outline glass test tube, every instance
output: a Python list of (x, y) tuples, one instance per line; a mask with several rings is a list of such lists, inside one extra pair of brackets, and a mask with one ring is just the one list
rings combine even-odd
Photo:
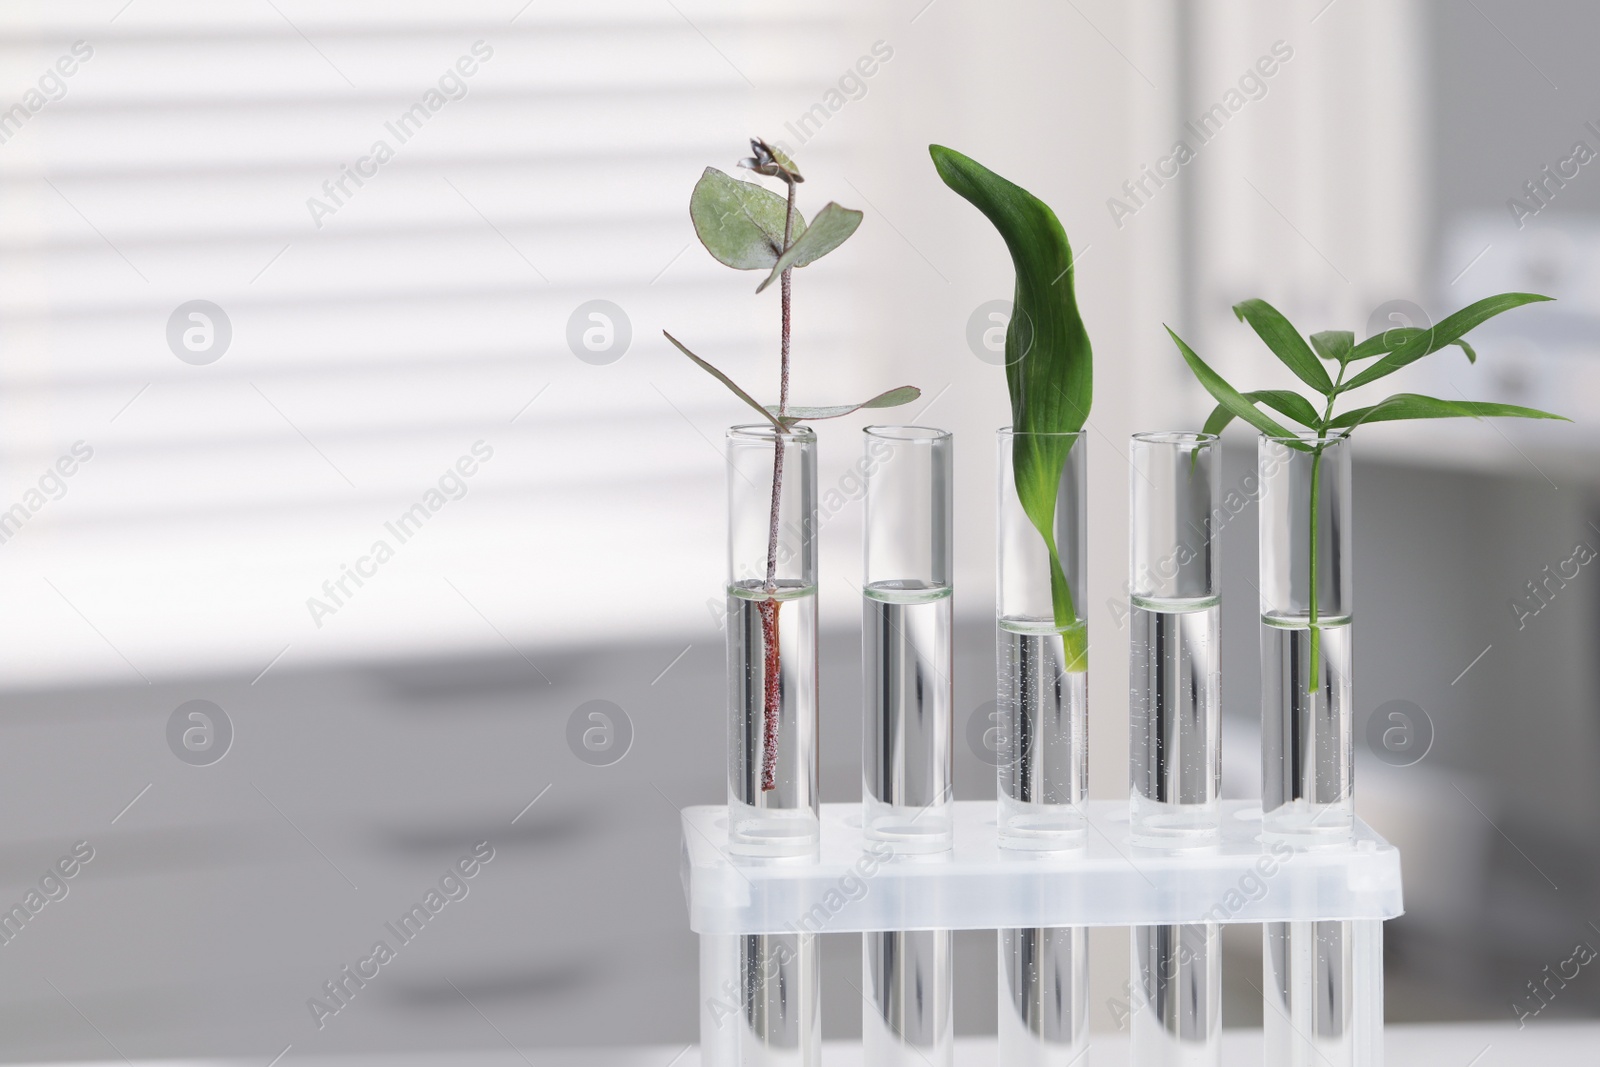
[[(817, 661), (816, 436), (808, 427), (781, 434), (766, 424), (732, 427), (727, 435), (728, 504), (727, 650), (728, 704), (728, 850), (746, 862), (814, 854), (819, 847)], [(708, 1057), (744, 1067), (818, 1067), (821, 1055), (818, 945), (812, 933), (743, 935), (719, 940), (710, 965), (722, 1000), (710, 1000), (702, 1012), (717, 1015)], [(736, 1008), (732, 1015), (717, 1010), (718, 1003)]]
[[(771, 425), (735, 426), (727, 434), (728, 516), (727, 643), (728, 669), (728, 795), (730, 851), (745, 856), (792, 856), (813, 853), (818, 842), (817, 588), (815, 434), (805, 427), (780, 436)], [(775, 473), (781, 482), (776, 509), (772, 498)]]
[(821, 1067), (820, 986), (816, 934), (803, 932), (741, 935), (701, 935), (700, 984), (700, 1061), (703, 1067)]
[(907, 426), (870, 426), (864, 430), (864, 464), (866, 471), (863, 607), (864, 712), (863, 765), (864, 832), (870, 840), (884, 841), (903, 854), (948, 850), (951, 844), (952, 708), (952, 437), (947, 431)]
[(1262, 678), (1263, 831), (1266, 838), (1302, 846), (1347, 843), (1353, 828), (1351, 493), (1350, 445), (1347, 439), (1318, 440), (1314, 437), (1262, 438), (1257, 449), (1261, 490), (1259, 518)]
[[(864, 429), (864, 468), (866, 472), (863, 603), (864, 719), (863, 758), (863, 829), (867, 839), (886, 843), (899, 855), (948, 851), (952, 842), (952, 437), (947, 431), (913, 426), (871, 426)], [(863, 934), (863, 1061), (876, 1067), (949, 1067), (953, 1063), (952, 936), (949, 930), (874, 931)]]
[[(997, 606), (999, 830), (1002, 847), (1056, 849), (1081, 846), (1086, 830), (1083, 804), (1087, 796), (1086, 717), (1087, 713), (1086, 442), (1083, 434), (1014, 433), (1009, 427), (999, 433), (998, 596)], [(1055, 488), (1054, 516), (1045, 526), (1055, 544), (1058, 565), (1054, 567), (1047, 542), (1018, 495), (1014, 465), (1040, 469)]]
[(1218, 514), (1219, 448), (1215, 435), (1184, 433), (1134, 434), (1130, 449), (1130, 813), (1135, 844), (1180, 847), (1213, 843), (1219, 834), (1220, 736), (1219, 558), (1213, 517)]
[[(1006, 849), (1056, 850), (1082, 847), (1086, 839), (1087, 744), (1086, 434), (1019, 433), (1005, 427), (998, 434), (997, 747), (999, 842)], [(1081, 1060), (1088, 1047), (1088, 960), (1086, 930), (1079, 928), (1022, 928), (997, 931), (1000, 974), (998, 1009), (999, 1060), (1008, 1067), (1063, 1067)], [(1053, 514), (1048, 500), (1019, 497), (1017, 470), (1025, 472), (1024, 484), (1053, 486)], [(1029, 508), (1042, 517), (1043, 531), (1030, 517)]]
[[(1134, 434), (1130, 447), (1130, 818), (1133, 843), (1147, 847), (1186, 848), (1216, 844), (1220, 831), (1220, 635), (1217, 527), (1220, 450), (1215, 435), (1188, 433)], [(1131, 1060), (1138, 1067), (1219, 1067), (1221, 1060), (1220, 930), (1216, 923), (1131, 927)]]
[(1381, 1067), (1383, 1060), (1383, 960), (1381, 920), (1334, 920), (1263, 924), (1264, 1000), (1263, 1022), (1265, 1062), (1290, 1067)]
[[(1279, 438), (1261, 436), (1258, 446), (1261, 630), (1263, 839), (1308, 848), (1348, 844), (1353, 831), (1353, 680), (1351, 536), (1352, 524), (1350, 445), (1346, 438), (1320, 439), (1310, 434)], [(1268, 1061), (1292, 1067), (1344, 1067), (1371, 1062), (1370, 1014), (1356, 1011), (1374, 980), (1381, 987), (1381, 951), (1377, 967), (1361, 966), (1362, 950), (1377, 923), (1306, 921), (1263, 925), (1265, 1050)]]

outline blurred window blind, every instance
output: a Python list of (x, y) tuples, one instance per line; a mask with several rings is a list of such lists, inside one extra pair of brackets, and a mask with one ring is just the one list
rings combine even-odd
[[(687, 194), (706, 163), (732, 170), (746, 136), (801, 112), (821, 88), (791, 58), (832, 48), (838, 9), (806, 5), (539, 2), (214, 4), (116, 0), (102, 4), (11, 3), (0, 14), (0, 513), (0, 595), (8, 601), (0, 667), (13, 684), (100, 673), (113, 680), (450, 648), (532, 655), (539, 645), (713, 625), (706, 601), (721, 580), (721, 430), (740, 409), (659, 340), (663, 325), (756, 386), (776, 345), (776, 301), (751, 298), (755, 275), (734, 275), (705, 257), (687, 224)], [(608, 300), (627, 317), (576, 318), (581, 331), (632, 330), (627, 354), (607, 366), (581, 361), (568, 344), (575, 309)], [(834, 351), (850, 279), (848, 262), (805, 293), (815, 350)]]

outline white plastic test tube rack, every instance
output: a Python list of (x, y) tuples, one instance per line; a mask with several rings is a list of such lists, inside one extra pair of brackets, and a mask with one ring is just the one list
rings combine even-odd
[[(700, 1023), (703, 1065), (814, 1064), (817, 974), (793, 972), (782, 982), (747, 982), (741, 962), (754, 938), (764, 938), (762, 958), (784, 962), (772, 946), (826, 934), (886, 931), (1247, 923), (1323, 924), (1348, 931), (1348, 969), (1327, 997), (1341, 1005), (1344, 1063), (1372, 1067), (1382, 1064), (1382, 922), (1403, 913), (1399, 852), (1358, 819), (1350, 844), (1304, 851), (1261, 843), (1261, 809), (1255, 801), (1222, 801), (1220, 841), (1207, 849), (1157, 850), (1132, 844), (1127, 801), (1090, 801), (1086, 807), (1089, 830), (1084, 848), (1068, 852), (1026, 852), (999, 848), (993, 801), (954, 803), (952, 850), (932, 856), (896, 857), (863, 837), (859, 804), (822, 804), (820, 850), (812, 857), (764, 860), (729, 854), (726, 807), (703, 806), (684, 809), (682, 872), (692, 930), (701, 936)], [(1266, 1028), (1291, 1027), (1304, 1034), (1309, 1049), (1322, 1022), (1316, 1005), (1306, 1005), (1306, 1018), (1265, 1019)], [(1317, 959), (1280, 961), (1290, 968), (1316, 970)], [(780, 985), (787, 1003), (770, 1003)]]

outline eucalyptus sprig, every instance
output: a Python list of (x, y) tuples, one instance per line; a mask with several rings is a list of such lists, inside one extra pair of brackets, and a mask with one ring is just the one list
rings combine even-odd
[(774, 459), (764, 597), (759, 601), (764, 645), (764, 744), (761, 789), (774, 789), (780, 704), (779, 615), (776, 574), (785, 437), (803, 422), (839, 417), (864, 408), (886, 408), (907, 404), (921, 395), (912, 385), (892, 389), (859, 403), (821, 406), (794, 406), (789, 403), (792, 274), (842, 245), (859, 227), (864, 213), (829, 202), (807, 222), (796, 208), (796, 186), (805, 180), (791, 158), (761, 139), (751, 139), (752, 155), (738, 164), (752, 173), (782, 181), (787, 195), (781, 197), (759, 184), (737, 180), (716, 168), (707, 167), (690, 195), (690, 216), (698, 239), (716, 260), (734, 269), (768, 271), (755, 293), (763, 293), (774, 280), (780, 281), (781, 326), (778, 403), (764, 406), (726, 374), (663, 330), (668, 341), (698, 366), (709, 373), (774, 427)]
[[(1309, 565), (1310, 686), (1316, 687), (1320, 667), (1318, 498), (1321, 456), (1330, 442), (1350, 437), (1357, 428), (1370, 423), (1461, 417), (1505, 417), (1570, 420), (1548, 412), (1509, 404), (1449, 400), (1412, 393), (1396, 393), (1379, 402), (1334, 412), (1338, 398), (1445, 348), (1457, 345), (1474, 364), (1477, 354), (1464, 335), (1488, 319), (1523, 305), (1552, 299), (1538, 294), (1505, 293), (1480, 300), (1447, 316), (1435, 326), (1393, 328), (1356, 343), (1351, 331), (1323, 331), (1304, 338), (1279, 311), (1263, 300), (1251, 299), (1234, 306), (1235, 316), (1249, 325), (1279, 360), (1318, 395), (1318, 404), (1292, 390), (1272, 389), (1241, 392), (1228, 383), (1168, 326), (1167, 330), (1193, 374), (1218, 403), (1204, 424), (1203, 432), (1216, 434), (1238, 417), (1270, 437), (1287, 439), (1288, 447), (1312, 454)], [(1304, 434), (1292, 431), (1264, 410), (1263, 406), (1304, 428)]]
[(928, 146), (941, 180), (985, 214), (1007, 244), (1015, 270), (1014, 308), (1006, 333), (1005, 358), (1014, 434), (1012, 460), (1013, 479), (1020, 504), (1044, 542), (1048, 553), (1053, 615), (1063, 639), (1066, 670), (1079, 673), (1087, 669), (1087, 624), (1080, 619), (1062, 566), (1055, 536), (1055, 518), (1059, 486), (1073, 439), (1061, 435), (1077, 433), (1085, 424), (1092, 400), (1092, 348), (1075, 300), (1075, 272), (1071, 247), (1058, 217), (1043, 201), (961, 153), (939, 145)]

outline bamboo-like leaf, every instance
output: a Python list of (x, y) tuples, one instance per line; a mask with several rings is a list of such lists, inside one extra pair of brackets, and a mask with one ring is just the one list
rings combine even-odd
[(785, 423), (822, 420), (840, 417), (862, 409), (874, 409), (895, 407), (909, 403), (921, 396), (921, 390), (912, 386), (901, 386), (884, 392), (863, 402), (854, 404), (815, 406), (790, 405), (783, 415), (779, 416), (776, 405), (768, 405), (765, 410), (772, 416), (778, 416)]
[(1235, 305), (1233, 309), (1239, 319), (1248, 323), (1270, 350), (1301, 380), (1325, 396), (1332, 392), (1333, 384), (1325, 369), (1305, 339), (1279, 311), (1263, 300), (1251, 299)]
[(694, 354), (669, 333), (663, 330), (664, 336), (683, 354), (727, 387), (732, 393), (759, 413), (780, 432), (787, 432), (789, 428), (734, 382), (731, 378), (707, 361)]
[(1354, 334), (1350, 331), (1323, 331), (1310, 336), (1310, 341), (1313, 348), (1321, 358), (1343, 365), (1351, 359), (1354, 346)]
[[(1316, 429), (1320, 422), (1317, 411), (1305, 398), (1296, 393), (1286, 390), (1259, 390), (1240, 394), (1247, 399), (1261, 402), (1310, 429)], [(1207, 419), (1202, 432), (1210, 434), (1219, 434), (1236, 417), (1225, 405), (1219, 404)]]
[(844, 208), (833, 202), (828, 202), (813, 218), (805, 230), (774, 263), (768, 276), (761, 282), (756, 291), (761, 292), (781, 276), (786, 269), (803, 267), (834, 250), (853, 234), (863, 220), (863, 213), (858, 210)]
[[(1309, 679), (1319, 679), (1320, 626), (1318, 608), (1320, 531), (1317, 484), (1322, 453), (1329, 440), (1346, 438), (1366, 422), (1457, 417), (1510, 417), (1556, 419), (1563, 417), (1534, 409), (1502, 404), (1450, 401), (1414, 394), (1396, 394), (1377, 404), (1348, 411), (1327, 420), (1317, 419), (1315, 409), (1310, 411), (1315, 439), (1287, 440), (1288, 446), (1312, 454), (1310, 477), (1312, 488), (1304, 530), (1309, 542)], [(1339, 363), (1341, 377), (1354, 360), (1383, 356), (1347, 383), (1321, 390), (1331, 400), (1339, 393), (1377, 379), (1448, 344), (1459, 344), (1472, 360), (1476, 356), (1462, 336), (1488, 318), (1522, 304), (1548, 298), (1530, 294), (1502, 294), (1460, 310), (1436, 326), (1427, 328), (1397, 327), (1352, 346), (1353, 334), (1331, 330), (1311, 336), (1311, 344), (1322, 357)], [(1215, 433), (1233, 417), (1245, 419), (1268, 436), (1287, 437), (1286, 431), (1251, 402), (1258, 399), (1298, 419), (1308, 413), (1283, 394), (1240, 393), (1213, 371), (1169, 328), (1169, 332), (1197, 379), (1219, 403), (1204, 428)], [(1271, 319), (1268, 306), (1256, 300), (1235, 306), (1240, 317), (1262, 315), (1260, 324), (1252, 318), (1251, 324), (1277, 355), (1300, 374), (1298, 348)]]
[(1356, 345), (1347, 360), (1351, 362), (1387, 353), (1419, 334), (1431, 332), (1431, 328), (1403, 327), (1395, 327), (1372, 336)]
[[(1170, 327), (1166, 327), (1184, 359), (1204, 388), (1233, 416), (1244, 420), (1266, 435), (1274, 437), (1294, 437), (1293, 433), (1278, 423), (1259, 409), (1243, 394), (1236, 390), (1202, 360)], [(1206, 432), (1217, 432), (1210, 429), (1211, 423), (1208, 419)]]
[(1087, 639), (1062, 568), (1054, 533), (1057, 496), (1072, 438), (1053, 436), (1082, 430), (1092, 402), (1092, 348), (1075, 300), (1073, 256), (1069, 241), (1055, 213), (1038, 198), (957, 151), (931, 144), (928, 149), (942, 181), (985, 215), (1004, 239), (1015, 269), (1014, 309), (1005, 338), (1006, 372), (1015, 432), (1012, 460), (1014, 480), (1022, 507), (1046, 544), (1051, 563), (1051, 587), (1054, 618), (1067, 643), (1068, 670), (1083, 670), (1087, 660)]
[(1494, 316), (1529, 303), (1546, 301), (1553, 298), (1536, 294), (1520, 293), (1503, 293), (1476, 302), (1450, 315), (1429, 330), (1417, 329), (1413, 331), (1393, 330), (1389, 334), (1406, 333), (1382, 358), (1344, 384), (1341, 391), (1353, 389), (1388, 375), (1423, 357), (1449, 345), (1460, 345), (1470, 360), (1475, 361), (1476, 353), (1462, 339), (1466, 333)]
[[(759, 185), (737, 180), (715, 168), (707, 167), (691, 193), (690, 213), (696, 234), (712, 256), (729, 267), (745, 270), (768, 269), (775, 264), (784, 247), (786, 199)], [(795, 243), (804, 235), (804, 219), (796, 211), (790, 243)]]
[(1377, 404), (1344, 412), (1330, 421), (1329, 429), (1352, 429), (1367, 423), (1460, 417), (1508, 417), (1570, 421), (1562, 416), (1536, 409), (1514, 405), (1484, 402), (1446, 400), (1418, 394), (1401, 393), (1392, 395)]

